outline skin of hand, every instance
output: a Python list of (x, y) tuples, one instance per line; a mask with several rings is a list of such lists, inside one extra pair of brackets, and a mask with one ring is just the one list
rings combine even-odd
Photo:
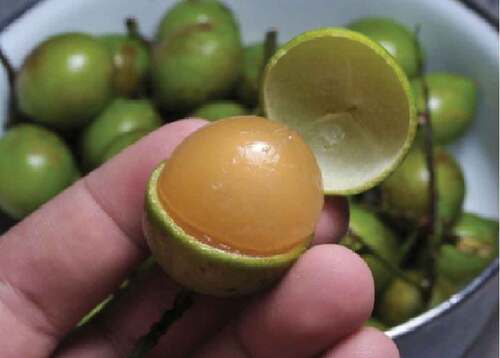
[[(166, 125), (145, 137), (69, 188), (0, 237), (0, 356), (4, 358), (16, 357), (127, 357), (138, 337), (147, 332), (165, 309), (169, 308), (179, 287), (155, 266), (144, 279), (118, 299), (116, 303), (90, 324), (74, 331), (75, 326), (83, 316), (118, 287), (133, 269), (149, 256), (141, 227), (145, 183), (156, 164), (168, 156), (180, 141), (207, 122), (195, 119), (188, 119)], [(184, 316), (171, 327), (151, 353), (150, 357), (216, 357), (220, 358), (257, 357), (348, 357), (390, 358), (399, 356), (394, 343), (382, 333), (372, 328), (361, 327), (373, 309), (374, 287), (370, 271), (361, 258), (344, 247), (333, 244), (346, 232), (348, 220), (348, 204), (344, 197), (326, 198), (324, 211), (319, 221), (313, 246), (302, 256), (277, 285), (266, 291), (246, 298), (224, 299), (195, 295), (193, 305)]]

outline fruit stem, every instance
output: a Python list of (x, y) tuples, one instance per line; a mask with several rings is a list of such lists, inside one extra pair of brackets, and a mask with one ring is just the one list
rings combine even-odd
[[(433, 147), (432, 124), (430, 119), (429, 96), (429, 90), (427, 82), (424, 75), (425, 71), (425, 65), (423, 59), (422, 52), (418, 43), (417, 44), (418, 76), (421, 78), (422, 84), (424, 107), (423, 113), (419, 113), (419, 124), (422, 129), (424, 140), (424, 147), (426, 163), (429, 179), (428, 193), (429, 197), (427, 212), (427, 219), (424, 228), (427, 249), (426, 276), (430, 284), (429, 289), (424, 292), (426, 300), (429, 301), (431, 296), (431, 289), (435, 281), (436, 275), (436, 259), (438, 250), (436, 236), (437, 232), (436, 227), (437, 199), (435, 167), (433, 151)], [(421, 26), (417, 26), (415, 30), (415, 36), (417, 43)]]
[[(263, 52), (263, 58), (260, 69), (259, 76), (259, 80), (258, 78), (259, 83), (260, 93), (262, 93), (263, 82), (265, 69), (270, 59), (274, 54), (277, 48), (277, 39), (278, 33), (276, 28), (272, 28), (266, 32), (265, 36)], [(264, 110), (262, 100), (262, 94), (259, 98), (258, 113), (260, 114), (264, 114)]]
[(152, 326), (147, 334), (139, 338), (132, 352), (129, 356), (129, 358), (136, 358), (145, 357), (149, 351), (151, 351), (156, 345), (163, 334), (165, 334), (169, 327), (175, 322), (182, 317), (182, 315), (193, 305), (192, 292), (186, 289), (181, 289), (177, 294), (174, 301), (173, 307), (165, 311), (162, 315), (159, 321)]
[(138, 23), (136, 19), (132, 17), (128, 17), (125, 21), (126, 30), (129, 37), (137, 40), (143, 43), (149, 47), (150, 43), (140, 32)]
[(11, 62), (1, 47), (0, 49), (0, 62), (6, 71), (9, 89), (8, 110), (8, 114), (7, 119), (5, 123), (5, 128), (8, 128), (15, 124), (19, 114), (16, 104), (17, 102), (15, 92), (15, 82), (17, 74)]

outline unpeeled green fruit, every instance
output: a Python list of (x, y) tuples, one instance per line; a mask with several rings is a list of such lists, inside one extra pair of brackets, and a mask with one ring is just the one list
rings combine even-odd
[(262, 69), (264, 57), (264, 49), (262, 43), (258, 43), (245, 47), (243, 54), (243, 63), (242, 76), (238, 83), (237, 91), (238, 97), (242, 102), (249, 106), (256, 106), (258, 102), (259, 90), (259, 77)]
[[(428, 102), (433, 134), (433, 138), (436, 144), (447, 144), (452, 142), (462, 136), (473, 120), (476, 108), (477, 91), (476, 86), (473, 81), (463, 76), (450, 73), (430, 73), (425, 76), (424, 79), (428, 88)], [(419, 113), (425, 111), (424, 92), (423, 83), (422, 79), (414, 79), (412, 85)]]
[(8, 130), (0, 140), (0, 208), (10, 216), (16, 219), (21, 219), (36, 209), (70, 185), (78, 178), (79, 174), (70, 150), (62, 140), (54, 133), (39, 126), (28, 124), (23, 124)]
[[(392, 273), (385, 263), (380, 260), (377, 255), (391, 264), (397, 267), (399, 261), (398, 246), (394, 235), (377, 217), (373, 212), (356, 205), (351, 205), (350, 210), (350, 216), (349, 231), (340, 243), (360, 253), (371, 270), (375, 283), (376, 293), (382, 292), (393, 277)], [(370, 250), (376, 253), (362, 253), (365, 245), (369, 247)]]
[(117, 34), (109, 34), (100, 37), (101, 42), (104, 43), (112, 54), (115, 71), (113, 78), (114, 91), (119, 95), (127, 97), (134, 95), (144, 88), (146, 79), (149, 73), (150, 67), (150, 58), (149, 51), (145, 44), (139, 40), (125, 35)]
[(106, 162), (129, 146), (133, 144), (145, 136), (150, 132), (146, 130), (136, 130), (122, 135), (113, 140), (107, 148), (102, 158), (103, 162)]
[[(223, 97), (229, 93), (240, 75), (241, 67), (242, 50), (239, 30), (231, 16), (218, 19), (207, 18), (204, 22), (185, 22), (179, 20), (180, 24), (173, 26), (170, 31), (161, 30), (163, 39), (154, 47), (152, 57), (152, 79), (153, 95), (159, 106), (166, 110), (176, 112), (189, 112), (209, 100)], [(193, 7), (204, 5), (206, 1), (196, 2), (192, 1), (188, 3)], [(174, 17), (167, 13), (165, 20), (165, 24)], [(221, 21), (230, 23), (222, 26)]]
[[(411, 221), (415, 224), (421, 224), (427, 221), (429, 193), (428, 189), (429, 183), (429, 175), (426, 163), (425, 154), (422, 148), (416, 143), (405, 159), (392, 175), (380, 185), (383, 209), (396, 218), (403, 218)], [(465, 193), (465, 186), (463, 174), (458, 164), (453, 157), (441, 148), (435, 148), (434, 153), (434, 161), (436, 180), (437, 204), (437, 219), (445, 225), (451, 225), (461, 211)]]
[(113, 95), (113, 65), (111, 55), (104, 45), (94, 38), (88, 35), (79, 33), (65, 33), (50, 37), (35, 48), (25, 60), (18, 74), (16, 81), (16, 94), (21, 111), (36, 121), (55, 128), (66, 129), (79, 127), (83, 125), (100, 112), (109, 102)]
[(126, 99), (119, 98), (112, 102), (85, 130), (82, 135), (81, 147), (84, 165), (86, 169), (90, 170), (102, 164), (104, 156), (110, 144), (117, 138), (123, 134), (138, 130), (144, 130), (149, 132), (157, 128), (161, 125), (161, 119), (149, 100), (142, 99), (138, 100)]
[(249, 112), (241, 105), (236, 102), (228, 101), (213, 101), (205, 104), (196, 110), (192, 115), (192, 116), (208, 120), (209, 121), (213, 121), (224, 118), (244, 115)]
[[(377, 315), (381, 321), (389, 326), (394, 326), (404, 322), (420, 313), (424, 308), (424, 299), (421, 290), (400, 278), (395, 278), (390, 284), (381, 297), (377, 305)], [(420, 275), (416, 272), (411, 271), (407, 272), (408, 276), (414, 279), (419, 279)]]
[(208, 23), (217, 28), (217, 30), (222, 32), (227, 31), (231, 31), (238, 28), (236, 21), (231, 11), (218, 0), (186, 0), (177, 2), (163, 17), (158, 27), (156, 35), (156, 39), (160, 41), (174, 35), (178, 32), (193, 25)]
[(446, 243), (441, 246), (437, 262), (437, 269), (439, 273), (457, 285), (461, 285), (465, 284), (481, 272), (494, 258), (498, 256), (498, 222), (494, 220), (482, 218), (476, 215), (468, 213), (464, 213), (454, 226), (451, 233), (452, 244)]
[(419, 64), (419, 56), (421, 56), (421, 49), (415, 34), (410, 31), (403, 25), (389, 18), (368, 17), (355, 21), (348, 25), (349, 29), (362, 33), (381, 45), (390, 53), (404, 70), (408, 77), (413, 77), (417, 75)]

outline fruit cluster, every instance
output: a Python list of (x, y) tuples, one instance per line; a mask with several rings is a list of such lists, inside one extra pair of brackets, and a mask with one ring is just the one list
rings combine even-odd
[[(33, 49), (15, 75), (12, 82), (12, 111), (7, 130), (0, 140), (0, 209), (14, 219), (21, 219), (70, 185), (81, 175), (94, 169), (163, 123), (192, 115), (212, 121), (222, 118), (259, 112), (259, 93), (261, 74), (271, 47), (262, 42), (242, 47), (238, 22), (231, 11), (217, 0), (179, 1), (164, 15), (153, 39), (147, 39), (141, 35), (134, 20), (126, 20), (127, 33), (95, 36), (81, 33), (64, 33), (50, 37)], [(376, 41), (389, 52), (411, 80), (415, 99), (421, 117), (431, 122), (433, 149), (423, 129), (407, 157), (392, 175), (377, 187), (363, 194), (351, 197), (351, 229), (341, 242), (361, 254), (370, 267), (375, 280), (377, 297), (374, 324), (390, 326), (398, 324), (444, 300), (481, 271), (497, 255), (498, 223), (461, 211), (466, 188), (459, 164), (441, 146), (452, 142), (464, 134), (473, 119), (476, 105), (476, 89), (473, 81), (458, 74), (446, 73), (430, 73), (422, 75), (422, 50), (414, 33), (391, 19), (365, 18), (346, 26)], [(428, 213), (433, 206), (436, 215)], [(434, 182), (434, 192), (428, 188)]]
[(423, 55), (416, 35), (400, 24), (390, 19), (368, 18), (350, 23), (349, 28), (364, 34), (380, 44), (395, 58), (410, 79), (420, 122), (417, 137), (409, 153), (395, 171), (378, 186), (360, 195), (351, 197), (349, 232), (341, 242), (356, 251), (363, 257), (370, 268), (374, 277), (376, 290), (376, 303), (373, 316), (369, 323), (383, 329), (402, 323), (429, 308), (436, 306), (458, 291), (485, 268), (498, 254), (498, 222), (462, 211), (466, 189), (463, 172), (459, 164), (443, 146), (454, 142), (464, 134), (474, 118), (476, 105), (476, 87), (472, 80), (457, 74), (441, 72), (423, 73)]

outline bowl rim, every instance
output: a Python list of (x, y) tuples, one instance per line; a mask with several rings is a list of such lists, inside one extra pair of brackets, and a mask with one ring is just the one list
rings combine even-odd
[[(459, 291), (454, 294), (445, 301), (417, 316), (401, 324), (386, 330), (386, 334), (393, 339), (399, 339), (415, 331), (426, 327), (438, 317), (446, 316), (454, 312), (456, 308), (460, 306), (460, 303), (468, 301), (476, 291), (478, 291), (499, 273), (499, 258), (497, 257), (494, 261), (487, 266), (483, 271)], [(493, 15), (475, 3), (471, 0), (450, 0), (460, 4), (471, 12), (473, 15), (478, 17), (494, 29), (497, 34), (499, 33), (499, 20)], [(28, 0), (25, 4), (17, 9), (11, 14), (4, 19), (0, 21), (0, 34), (10, 25), (28, 12), (37, 5), (48, 0)]]

